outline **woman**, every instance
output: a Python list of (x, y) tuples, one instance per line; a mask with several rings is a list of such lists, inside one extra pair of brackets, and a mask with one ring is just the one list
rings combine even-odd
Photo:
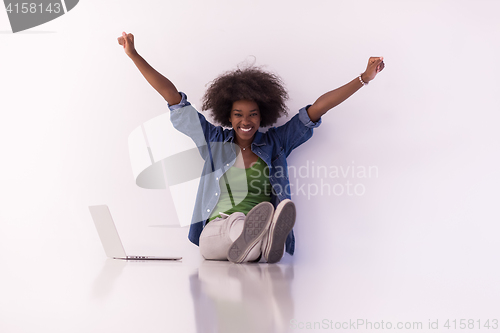
[(205, 161), (188, 238), (199, 247), (204, 259), (227, 260), (237, 263), (257, 261), (261, 260), (270, 263), (279, 262), (285, 251), (293, 255), (295, 243), (292, 229), (295, 222), (295, 207), (291, 199), (286, 160), (291, 151), (312, 137), (313, 128), (320, 126), (322, 115), (346, 99), (374, 78), (385, 66), (382, 57), (370, 57), (365, 71), (346, 85), (326, 93), (317, 99), (314, 103), (303, 108), (285, 124), (276, 128), (270, 128), (266, 133), (258, 132), (259, 127), (273, 125), (281, 115), (286, 114), (285, 100), (289, 97), (278, 76), (257, 68), (240, 69), (223, 74), (213, 81), (203, 98), (203, 110), (211, 110), (214, 120), (229, 129), (213, 125), (192, 107), (184, 93), (178, 91), (172, 82), (152, 68), (134, 49), (134, 35), (123, 32), (118, 41), (146, 79), (168, 103), (174, 127), (192, 138)]

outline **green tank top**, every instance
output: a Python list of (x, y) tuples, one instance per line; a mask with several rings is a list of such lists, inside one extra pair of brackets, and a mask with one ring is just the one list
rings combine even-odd
[(254, 206), (262, 202), (271, 200), (271, 185), (269, 181), (269, 169), (263, 160), (260, 158), (249, 168), (243, 169), (232, 166), (219, 181), (221, 191), (220, 198), (209, 219), (211, 221), (219, 216), (219, 211), (229, 215), (235, 212), (241, 212), (246, 215)]

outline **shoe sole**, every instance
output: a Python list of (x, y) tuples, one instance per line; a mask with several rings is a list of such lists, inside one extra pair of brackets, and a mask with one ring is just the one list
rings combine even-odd
[(264, 255), (265, 260), (269, 263), (275, 263), (280, 261), (284, 254), (284, 250), (286, 239), (294, 225), (296, 217), (296, 211), (294, 203), (291, 201), (287, 201), (283, 206), (278, 206), (273, 218), (268, 235), (267, 244)]
[(245, 260), (249, 253), (263, 236), (268, 229), (272, 219), (274, 208), (272, 204), (268, 202), (263, 202), (254, 207), (247, 215), (244, 222), (244, 227), (241, 234), (233, 243), (229, 249), (227, 256), (228, 260), (234, 263), (240, 263)]

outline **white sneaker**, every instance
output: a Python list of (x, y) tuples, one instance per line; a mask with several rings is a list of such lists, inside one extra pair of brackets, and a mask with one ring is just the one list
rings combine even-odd
[(279, 203), (274, 214), (270, 227), (265, 239), (263, 241), (263, 250), (262, 250), (264, 258), (268, 263), (275, 263), (280, 261), (283, 256), (284, 252), (286, 239), (294, 225), (296, 217), (296, 211), (294, 203), (290, 199), (285, 199)]
[(274, 206), (269, 202), (262, 202), (254, 207), (245, 217), (244, 226), (241, 234), (233, 243), (228, 250), (227, 259), (234, 263), (240, 263), (246, 260), (251, 250), (255, 248), (256, 244), (260, 246), (260, 241), (268, 230), (273, 216)]

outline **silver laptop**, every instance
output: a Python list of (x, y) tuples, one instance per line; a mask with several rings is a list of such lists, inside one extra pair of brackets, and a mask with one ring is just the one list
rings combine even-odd
[(93, 219), (102, 244), (106, 254), (109, 258), (128, 260), (179, 260), (183, 257), (176, 256), (166, 257), (127, 255), (125, 251), (115, 225), (108, 207), (107, 205), (98, 205), (94, 206), (88, 206)]

